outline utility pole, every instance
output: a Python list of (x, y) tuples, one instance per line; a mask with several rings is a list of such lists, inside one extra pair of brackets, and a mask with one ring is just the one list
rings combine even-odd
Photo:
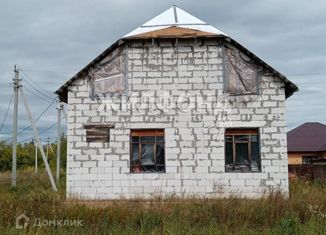
[(46, 151), (46, 156), (48, 160), (49, 158), (49, 149), (50, 139), (48, 136), (47, 142)]
[(60, 161), (61, 155), (60, 157), (61, 151), (61, 113), (63, 106), (59, 99), (58, 101), (58, 105), (57, 109), (58, 111), (57, 120), (58, 124), (57, 129), (57, 154), (56, 171), (56, 181), (57, 185), (59, 184), (60, 170)]
[(63, 105), (62, 106), (62, 111), (64, 115), (64, 117), (66, 121), (67, 122), (68, 122), (67, 118), (67, 114)]
[(19, 70), (15, 64), (14, 70), (15, 74), (15, 78), (13, 79), (14, 85), (14, 105), (13, 124), (13, 137), (12, 164), (12, 187), (16, 187), (16, 180), (17, 156), (17, 128), (18, 108), (18, 101), (20, 85)]
[(35, 147), (35, 173), (39, 172), (38, 171), (38, 151), (37, 144), (35, 140), (36, 139), (33, 139)]
[(32, 114), (29, 108), (28, 104), (27, 99), (22, 89), (21, 92), (21, 96), (22, 100), (23, 100), (27, 115), (31, 124), (35, 139), (41, 154), (45, 167), (47, 173), (49, 177), (52, 186), (52, 190), (57, 191), (57, 188), (55, 182), (53, 178), (52, 173), (50, 168), (46, 157), (44, 151), (43, 147), (40, 141), (39, 134), (35, 125), (35, 123), (32, 117)]

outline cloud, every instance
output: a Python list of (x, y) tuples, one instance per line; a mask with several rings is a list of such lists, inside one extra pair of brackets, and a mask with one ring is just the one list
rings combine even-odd
[[(204, 0), (199, 2), (194, 0), (188, 1), (109, 1), (105, 0), (83, 1), (74, 0), (70, 1), (59, 0), (55, 1), (45, 0), (13, 1), (8, 0), (0, 2), (0, 62), (0, 122), (2, 119), (12, 93), (13, 64), (20, 65), (41, 90), (51, 96), (56, 89), (120, 37), (132, 30), (163, 11), (175, 3), (182, 8), (225, 32), (291, 79), (300, 85), (301, 91), (293, 95), (287, 102), (287, 121), (290, 128), (308, 120), (326, 122), (326, 106), (325, 102), (326, 90), (326, 45), (323, 41), (326, 37), (326, 2), (320, 0), (313, 3), (304, 0), (294, 1), (269, 0), (235, 1), (214, 1)], [(35, 96), (30, 91), (26, 91), (34, 118), (49, 104), (49, 100)], [(37, 124), (40, 131), (56, 121), (56, 110), (51, 108)], [(20, 129), (29, 124), (21, 104), (19, 124)], [(7, 118), (6, 127), (11, 129), (12, 110)], [(55, 128), (44, 135), (55, 137)], [(31, 135), (31, 131), (24, 133), (24, 138)], [(24, 86), (33, 90), (29, 85), (24, 82)], [(318, 77), (312, 73), (321, 73)]]

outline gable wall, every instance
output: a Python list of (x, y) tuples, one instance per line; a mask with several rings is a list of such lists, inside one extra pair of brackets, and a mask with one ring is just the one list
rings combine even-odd
[[(127, 50), (128, 64), (128, 81), (127, 90), (136, 96), (145, 95), (156, 97), (161, 93), (167, 93), (172, 97), (176, 97), (185, 92), (189, 92), (193, 95), (202, 94), (221, 98), (213, 112), (209, 113), (198, 111), (182, 112), (174, 107), (163, 113), (157, 108), (150, 109), (142, 108), (137, 111), (121, 111), (103, 110), (103, 106), (89, 98), (89, 87), (86, 79), (79, 79), (71, 86), (68, 95), (68, 146), (67, 169), (67, 196), (77, 196), (81, 198), (97, 198), (106, 199), (140, 197), (150, 197), (154, 195), (169, 195), (174, 194), (180, 196), (194, 195), (199, 196), (226, 196), (234, 193), (250, 197), (260, 196), (267, 188), (277, 188), (288, 194), (288, 185), (285, 122), (285, 105), (284, 84), (279, 80), (270, 76), (263, 76), (261, 84), (261, 95), (248, 98), (231, 98), (223, 93), (223, 63), (221, 46), (215, 41), (196, 42), (192, 40), (182, 41), (176, 46), (169, 42), (161, 42), (160, 46), (149, 43), (145, 45), (135, 42), (129, 45)], [(224, 173), (224, 131), (227, 126), (236, 127), (260, 127), (262, 173)], [(129, 136), (131, 128), (165, 128), (165, 145), (166, 173), (153, 173), (131, 174), (129, 166)], [(96, 122), (114, 123), (115, 127), (110, 134), (110, 143), (87, 143), (83, 123)]]

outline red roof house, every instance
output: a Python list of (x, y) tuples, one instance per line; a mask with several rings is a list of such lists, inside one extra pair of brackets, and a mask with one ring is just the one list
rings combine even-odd
[(309, 164), (311, 160), (322, 159), (326, 158), (326, 125), (316, 122), (307, 122), (290, 131), (287, 135), (288, 147), (288, 161), (289, 165), (305, 164)]

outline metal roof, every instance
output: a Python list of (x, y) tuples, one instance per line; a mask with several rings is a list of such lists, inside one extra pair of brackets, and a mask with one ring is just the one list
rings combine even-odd
[(221, 31), (201, 20), (181, 9), (175, 6), (173, 6), (145, 23), (131, 32), (121, 38), (128, 38), (136, 36), (142, 34), (154, 31), (165, 29), (170, 27), (174, 27), (185, 28), (213, 34), (227, 36), (224, 32)]
[(292, 130), (287, 134), (288, 148), (288, 152), (311, 152), (326, 151), (326, 125), (316, 122), (307, 122)]

